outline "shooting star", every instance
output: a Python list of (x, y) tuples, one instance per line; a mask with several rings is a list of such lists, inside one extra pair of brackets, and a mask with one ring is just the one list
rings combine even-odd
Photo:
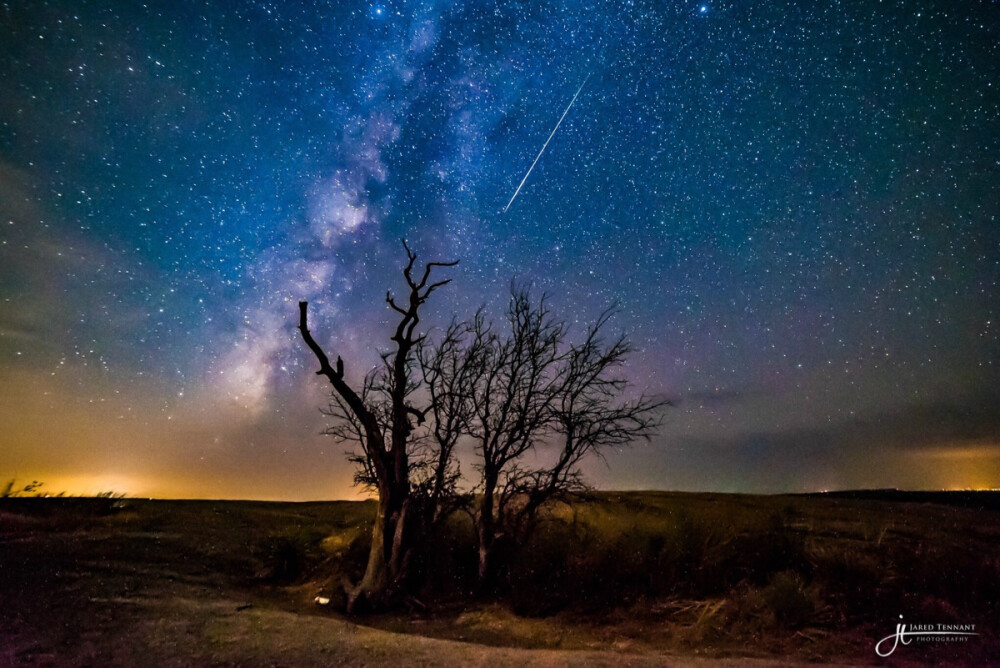
[(516, 198), (527, 179), (544, 152), (549, 143), (580, 94), (589, 79), (590, 75), (589, 73), (578, 89), (555, 126), (521, 181), (507, 205), (502, 209), (505, 214), (513, 202)]

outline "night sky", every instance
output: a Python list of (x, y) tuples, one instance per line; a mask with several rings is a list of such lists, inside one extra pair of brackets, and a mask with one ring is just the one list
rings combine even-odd
[[(638, 348), (625, 371), (637, 386), (674, 401), (658, 437), (588, 466), (591, 481), (602, 487), (767, 492), (869, 487), (1000, 488), (1000, 6), (995, 2), (462, 2), (31, 2), (0, 4), (0, 481), (39, 479), (50, 492), (122, 491), (131, 495), (300, 499), (352, 498), (351, 469), (323, 429), (327, 392), (295, 330), (298, 299), (312, 302), (312, 331), (357, 379), (390, 344), (386, 288), (401, 292), (402, 236), (426, 260), (462, 260), (427, 312), (430, 326), (484, 304), (499, 316), (513, 278), (547, 292), (557, 313), (580, 328), (615, 303), (612, 329), (626, 332)], [(504, 208), (577, 90), (578, 97), (507, 212)]]

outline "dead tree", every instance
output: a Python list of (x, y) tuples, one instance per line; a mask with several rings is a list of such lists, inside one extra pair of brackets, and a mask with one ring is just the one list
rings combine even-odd
[(658, 411), (667, 403), (641, 395), (633, 399), (625, 398), (630, 386), (616, 371), (631, 350), (624, 336), (607, 343), (601, 336), (611, 314), (603, 313), (587, 330), (581, 343), (568, 343), (569, 327), (552, 316), (544, 297), (535, 304), (524, 289), (514, 290), (507, 313), (507, 332), (501, 335), (478, 314), (470, 324), (453, 325), (436, 349), (438, 357), (448, 361), (435, 366), (433, 375), (425, 374), (429, 388), (442, 395), (458, 387), (462, 431), (474, 439), (480, 477), (478, 506), (475, 516), (479, 558), (478, 571), (480, 593), (489, 593), (493, 588), (507, 550), (527, 539), (534, 527), (541, 508), (550, 501), (585, 487), (578, 464), (587, 456), (649, 436), (659, 423)]
[(531, 471), (515, 486), (522, 503), (511, 519), (511, 530), (519, 541), (524, 541), (534, 528), (538, 511), (546, 502), (586, 487), (579, 469), (580, 462), (590, 454), (602, 457), (607, 448), (627, 446), (639, 439), (648, 440), (660, 424), (662, 409), (670, 405), (669, 401), (641, 394), (628, 399), (629, 382), (617, 372), (633, 349), (624, 334), (607, 343), (601, 334), (613, 312), (605, 311), (587, 330), (582, 342), (571, 345), (559, 358), (556, 386), (552, 394), (547, 427), (552, 436), (550, 445), (557, 453), (554, 464)]
[(425, 500), (425, 525), (431, 529), (436, 528), (458, 509), (468, 509), (469, 495), (459, 493), (458, 486), (462, 476), (455, 452), (459, 441), (468, 432), (474, 409), (472, 388), (477, 386), (485, 372), (486, 336), (489, 332), (483, 325), (485, 321), (481, 308), (470, 323), (453, 320), (439, 341), (433, 345), (425, 343), (416, 351), (429, 402), (430, 432), (428, 439), (431, 443), (426, 452), (422, 490)]
[(471, 418), (467, 431), (475, 439), (481, 478), (479, 509), (475, 517), (478, 546), (478, 579), (480, 592), (485, 593), (491, 588), (497, 575), (498, 557), (511, 537), (507, 531), (518, 484), (524, 475), (522, 457), (535, 447), (547, 425), (556, 386), (556, 365), (566, 328), (552, 318), (543, 298), (534, 306), (526, 290), (516, 290), (512, 296), (507, 313), (509, 332), (503, 338), (480, 318), (473, 322), (473, 341), (484, 348), (479, 354), (467, 356), (470, 362), (477, 361), (476, 382), (470, 386)]
[[(377, 608), (385, 605), (404, 582), (409, 564), (413, 538), (407, 522), (411, 506), (410, 453), (413, 418), (420, 424), (425, 420), (425, 412), (414, 408), (407, 400), (413, 389), (411, 374), (416, 349), (424, 338), (416, 333), (421, 307), (435, 290), (449, 283), (450, 279), (430, 283), (433, 268), (454, 266), (457, 262), (428, 262), (419, 280), (414, 278), (413, 271), (417, 257), (403, 241), (408, 260), (403, 272), (409, 291), (408, 300), (401, 307), (388, 292), (385, 301), (401, 317), (392, 338), (395, 349), (384, 357), (384, 374), (366, 381), (360, 394), (345, 379), (343, 360), (338, 355), (335, 365), (309, 332), (307, 320), (308, 302), (299, 302), (299, 329), (304, 340), (321, 365), (316, 374), (325, 376), (333, 387), (336, 407), (348, 421), (347, 429), (356, 431), (361, 445), (366, 477), (374, 486), (378, 496), (378, 505), (367, 566), (361, 581), (348, 590), (348, 610), (354, 612), (362, 606)], [(375, 390), (379, 390), (384, 402), (373, 401)]]

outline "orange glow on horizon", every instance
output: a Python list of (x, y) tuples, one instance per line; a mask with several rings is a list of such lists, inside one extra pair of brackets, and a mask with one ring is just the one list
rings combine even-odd
[(949, 491), (969, 490), (986, 491), (1000, 487), (1000, 444), (988, 442), (943, 444), (918, 450), (910, 454), (910, 460), (929, 482), (934, 481), (930, 486)]
[(238, 480), (223, 482), (215, 486), (202, 484), (195, 480), (178, 480), (160, 479), (115, 473), (75, 474), (47, 474), (43, 471), (27, 475), (7, 476), (0, 481), (4, 485), (13, 478), (15, 491), (34, 481), (42, 483), (41, 487), (25, 496), (49, 496), (88, 497), (110, 493), (128, 498), (286, 501), (315, 501), (338, 500), (361, 501), (372, 497), (358, 489), (308, 488), (289, 490), (281, 488), (276, 484), (263, 487), (251, 481), (242, 482)]

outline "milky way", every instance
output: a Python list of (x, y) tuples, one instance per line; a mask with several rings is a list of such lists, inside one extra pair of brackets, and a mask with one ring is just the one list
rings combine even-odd
[[(3, 2), (0, 18), (0, 477), (43, 480), (53, 490), (297, 499), (351, 496), (350, 474), (339, 449), (319, 433), (326, 391), (294, 329), (297, 300), (313, 303), (313, 330), (358, 378), (390, 342), (385, 290), (399, 290), (403, 236), (425, 259), (462, 260), (428, 315), (429, 326), (484, 304), (496, 314), (513, 279), (550, 294), (555, 311), (580, 327), (613, 303), (619, 310), (612, 323), (638, 347), (626, 372), (637, 385), (675, 402), (658, 437), (588, 467), (591, 480), (603, 487), (775, 491), (860, 487), (1000, 487), (1000, 45), (1000, 6), (989, 2), (493, 3), (473, 2), (419, 3)], [(584, 80), (588, 81), (507, 213), (501, 213), (561, 111)]]

